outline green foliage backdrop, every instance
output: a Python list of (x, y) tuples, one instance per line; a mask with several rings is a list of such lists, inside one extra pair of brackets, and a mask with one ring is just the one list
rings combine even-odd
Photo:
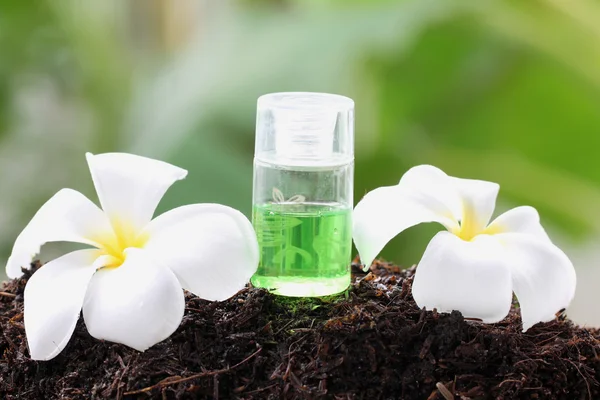
[[(282, 0), (277, 1), (109, 0), (99, 2), (68, 0), (35, 2), (7, 1), (0, 3), (0, 257), (5, 260), (17, 234), (39, 206), (61, 187), (74, 187), (95, 199), (83, 152), (127, 151), (167, 160), (190, 170), (189, 178), (173, 187), (158, 211), (193, 202), (220, 202), (250, 212), (255, 100), (260, 94), (277, 91), (320, 91), (341, 93), (356, 99), (356, 200), (376, 186), (395, 184), (407, 167), (428, 162), (458, 176), (492, 180), (501, 183), (500, 208), (526, 203), (539, 208), (545, 225), (566, 244), (589, 243), (600, 232), (600, 159), (597, 154), (600, 143), (600, 4), (590, 0), (471, 1), (457, 0), (350, 1)], [(416, 262), (435, 227), (422, 227), (395, 239), (382, 255), (404, 265)], [(594, 257), (580, 268), (594, 268)]]

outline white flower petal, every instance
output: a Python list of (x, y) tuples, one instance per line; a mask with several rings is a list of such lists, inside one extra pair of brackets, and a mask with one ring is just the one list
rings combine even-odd
[(16, 240), (7, 264), (6, 271), (9, 278), (16, 278), (22, 275), (20, 267), (28, 267), (31, 260), (39, 251), (42, 245), (49, 242), (66, 241), (82, 243), (99, 246), (95, 239), (104, 235), (112, 235), (112, 229), (104, 213), (93, 203), (82, 194), (74, 190), (68, 189), (62, 189), (46, 202), (38, 211)]
[(463, 210), (462, 209), (461, 231), (467, 231), (475, 234), (480, 232), (486, 227), (490, 220), (494, 210), (499, 187), (497, 183), (479, 180), (456, 178), (451, 178), (461, 198)]
[(48, 360), (53, 358), (61, 352), (67, 344), (76, 326), (89, 282), (96, 270), (95, 259), (99, 255), (99, 250), (80, 250), (65, 255), (46, 264), (36, 271), (28, 281), (24, 293), (24, 324), (31, 357), (35, 360)]
[(430, 165), (421, 165), (409, 169), (402, 177), (398, 186), (417, 203), (429, 209), (437, 214), (442, 215), (454, 221), (460, 219), (462, 212), (462, 204), (460, 196), (451, 178), (440, 169)]
[(178, 327), (182, 319), (185, 305), (183, 292), (176, 277), (169, 269), (159, 265), (142, 250), (134, 248), (125, 249), (126, 259), (122, 265), (116, 268), (104, 268), (97, 271), (90, 282), (83, 306), (84, 321), (90, 334), (95, 338), (123, 344), (141, 351), (169, 337)]
[(440, 170), (432, 166), (424, 165), (412, 168), (403, 176), (399, 184), (395, 186), (378, 188), (370, 192), (361, 199), (354, 209), (353, 218), (353, 238), (363, 263), (367, 267), (391, 239), (406, 229), (415, 225), (426, 222), (438, 222), (450, 229), (458, 229), (457, 221), (460, 217), (461, 207), (460, 199), (448, 176)]
[(465, 241), (448, 232), (440, 232), (430, 242), (417, 268), (412, 288), (412, 294), (418, 306), (431, 310), (435, 308), (441, 312), (460, 311), (464, 317), (477, 318), (489, 323), (502, 320), (509, 313), (512, 297), (512, 287), (510, 270), (502, 257), (502, 246), (489, 235), (477, 236), (473, 241)]
[(147, 226), (145, 233), (149, 239), (144, 248), (154, 258), (170, 268), (178, 278), (182, 287), (205, 299), (221, 301), (230, 297), (243, 288), (257, 269), (259, 257), (256, 235), (249, 220), (238, 211), (226, 206), (215, 204), (195, 204), (177, 208), (160, 215)]
[(510, 210), (500, 215), (485, 229), (484, 233), (490, 234), (507, 233), (522, 233), (532, 235), (544, 241), (550, 241), (549, 237), (540, 223), (540, 218), (536, 209), (529, 206), (521, 206)]
[(503, 256), (507, 261), (512, 273), (513, 289), (519, 301), (524, 331), (539, 322), (546, 322), (554, 319), (557, 312), (569, 305), (575, 293), (576, 285), (576, 273), (570, 260), (560, 249), (548, 241), (539, 239), (527, 234), (510, 233), (493, 235), (504, 247)]
[(159, 202), (168, 188), (176, 181), (185, 178), (187, 171), (162, 161), (125, 153), (109, 153), (94, 155), (87, 152), (86, 156), (99, 199), (103, 209), (108, 215), (116, 232), (122, 235), (127, 235), (138, 232), (150, 221)]

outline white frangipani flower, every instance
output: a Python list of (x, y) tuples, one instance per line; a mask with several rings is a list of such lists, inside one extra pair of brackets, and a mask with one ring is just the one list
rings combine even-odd
[(524, 332), (536, 323), (550, 321), (558, 311), (568, 306), (574, 295), (576, 284), (575, 270), (567, 256), (551, 242), (541, 225), (537, 211), (531, 207), (517, 207), (501, 215), (490, 223), (499, 187), (497, 183), (450, 177), (434, 166), (422, 165), (408, 170), (396, 186), (378, 188), (368, 193), (357, 205), (354, 211), (354, 242), (367, 268), (389, 240), (409, 227), (425, 222), (439, 222), (449, 230), (440, 232), (431, 240), (417, 268), (412, 288), (413, 297), (419, 306), (444, 312), (459, 310), (465, 317), (482, 319), (485, 323), (499, 322), (509, 313), (513, 291), (519, 300)]
[(62, 189), (43, 205), (16, 240), (6, 268), (8, 277), (16, 278), (22, 275), (21, 267), (27, 267), (44, 243), (62, 241), (85, 243), (95, 248), (75, 251), (45, 264), (28, 280), (24, 295), (24, 323), (31, 356), (34, 360), (48, 360), (59, 354), (70, 339), (82, 309), (86, 326), (92, 337), (124, 344), (141, 351), (169, 337), (180, 324), (184, 311), (183, 288), (205, 299), (218, 301), (227, 299), (243, 288), (258, 266), (258, 246), (254, 230), (246, 217), (232, 208), (216, 204), (193, 204), (173, 209), (152, 220), (153, 213), (167, 189), (176, 181), (185, 178), (187, 171), (164, 162), (129, 154), (113, 153), (94, 155), (87, 153), (87, 160), (103, 211), (78, 191)]

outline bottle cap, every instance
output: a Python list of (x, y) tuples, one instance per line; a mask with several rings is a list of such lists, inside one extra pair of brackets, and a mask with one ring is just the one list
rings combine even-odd
[(257, 103), (256, 140), (255, 156), (258, 160), (283, 166), (331, 166), (347, 164), (353, 161), (354, 149), (354, 103), (352, 99), (343, 96), (323, 93), (290, 92), (266, 94), (260, 97)]

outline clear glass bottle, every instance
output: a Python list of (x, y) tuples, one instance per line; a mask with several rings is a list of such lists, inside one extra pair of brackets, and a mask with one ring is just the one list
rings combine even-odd
[(354, 141), (354, 102), (347, 97), (321, 93), (275, 93), (260, 96), (257, 106), (256, 139), (254, 166), (253, 210), (252, 220), (260, 245), (260, 261), (258, 269), (252, 280), (254, 286), (266, 288), (276, 294), (301, 297), (322, 296), (338, 293), (346, 289), (350, 282), (352, 231)]

